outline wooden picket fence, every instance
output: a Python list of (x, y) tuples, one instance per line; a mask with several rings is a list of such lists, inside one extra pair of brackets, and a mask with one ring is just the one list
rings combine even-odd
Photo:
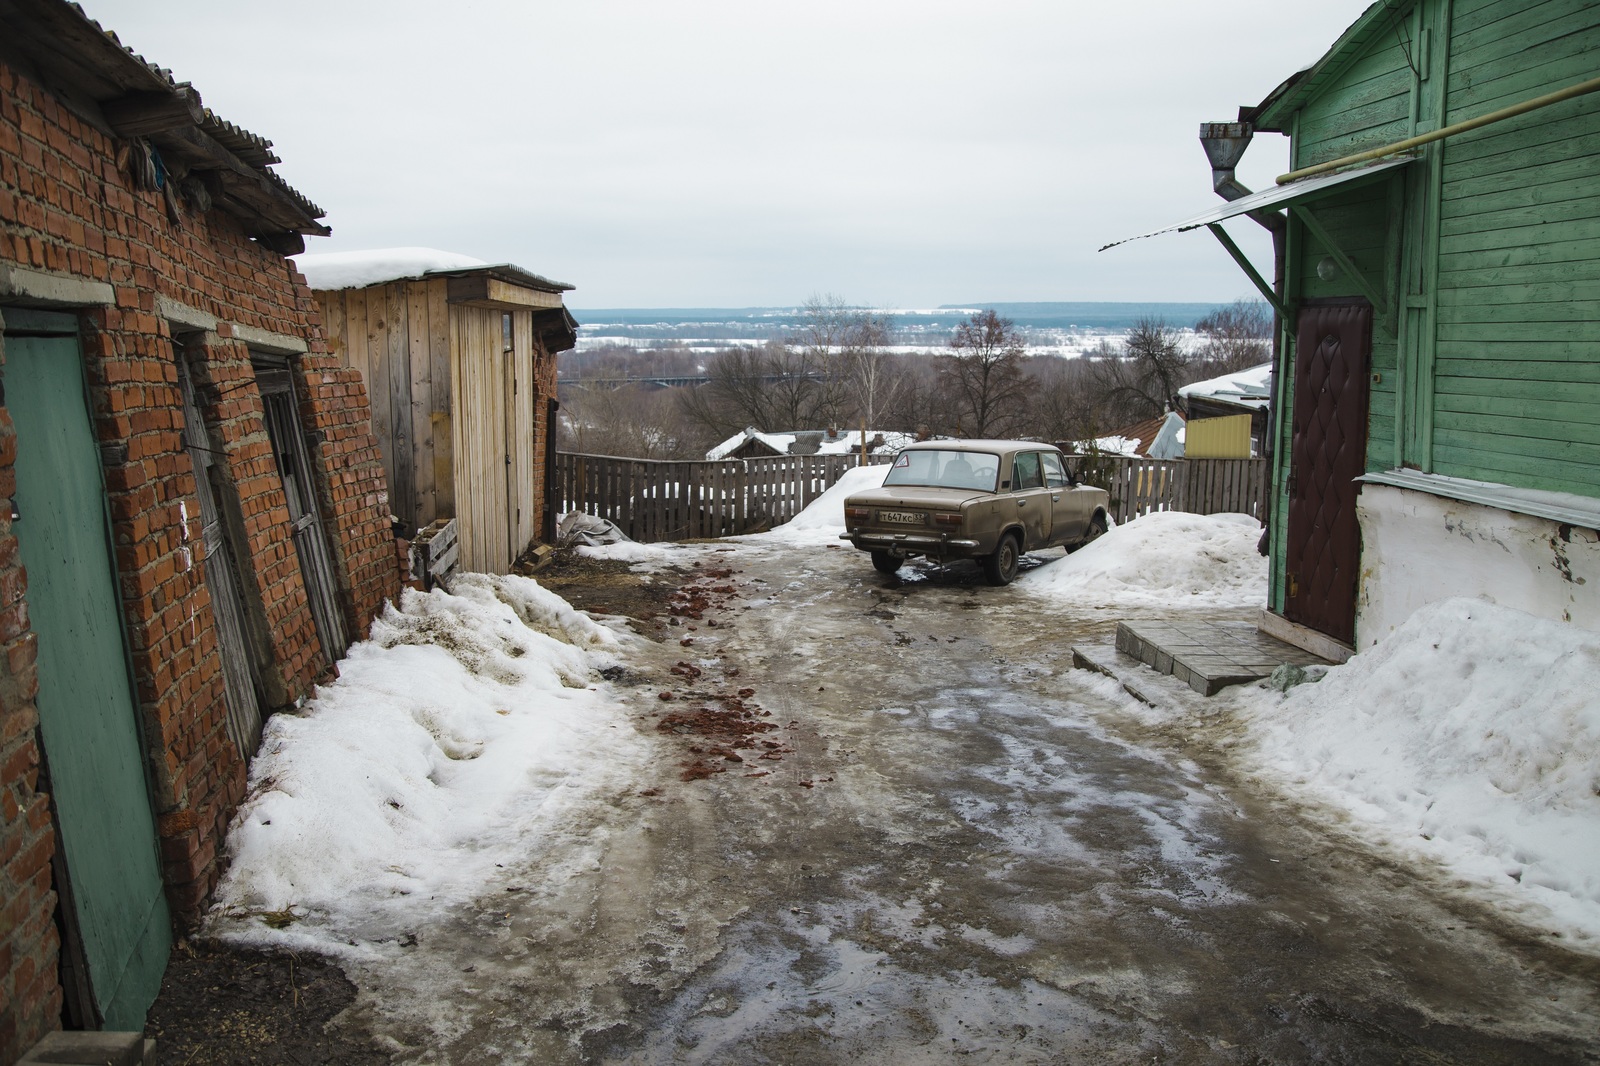
[(1199, 514), (1244, 513), (1264, 521), (1268, 479), (1266, 459), (1209, 459), (1157, 460), (1138, 457), (1069, 455), (1066, 462), (1087, 482), (1106, 489), (1110, 495), (1111, 518), (1120, 524), (1153, 511), (1172, 510)]
[(770, 528), (791, 519), (858, 463), (855, 455), (804, 455), (706, 461), (667, 461), (557, 452), (555, 491), (560, 512), (577, 510), (612, 521), (635, 541), (649, 542), (730, 536)]
[[(636, 541), (651, 542), (720, 537), (758, 531), (789, 521), (858, 463), (855, 455), (805, 455), (707, 461), (668, 461), (560, 452), (556, 453), (555, 504), (559, 512), (579, 511), (610, 520)], [(1068, 462), (1089, 483), (1108, 489), (1112, 519), (1119, 524), (1152, 511), (1175, 510), (1201, 514), (1239, 511), (1264, 520), (1268, 473), (1266, 460), (1155, 460), (1116, 456), (1066, 456)]]

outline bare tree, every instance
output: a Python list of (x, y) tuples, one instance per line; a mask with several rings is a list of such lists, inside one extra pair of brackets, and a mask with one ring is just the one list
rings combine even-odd
[(697, 458), (674, 391), (635, 384), (618, 385), (580, 379), (564, 386), (561, 409), (563, 450), (654, 459)]
[(684, 394), (684, 411), (691, 420), (724, 436), (750, 426), (769, 432), (840, 424), (848, 407), (847, 390), (821, 348), (771, 342), (759, 348), (736, 348), (714, 356), (707, 365), (708, 383)]
[(889, 317), (883, 313), (851, 305), (836, 294), (810, 297), (802, 309), (802, 327), (794, 342), (815, 351), (818, 362), (830, 363), (832, 370), (847, 386), (848, 400), (855, 410), (851, 412), (871, 428), (879, 428), (883, 413), (894, 404), (897, 394), (904, 385), (904, 378), (883, 350), (892, 330)]
[(1190, 380), (1193, 359), (1184, 346), (1180, 332), (1161, 319), (1144, 317), (1137, 320), (1120, 353), (1113, 355), (1102, 353), (1093, 362), (1094, 397), (1097, 409), (1115, 423), (1125, 423), (1159, 416), (1167, 409), (1179, 388)]
[(1271, 358), (1272, 315), (1267, 305), (1259, 301), (1239, 300), (1202, 318), (1195, 327), (1202, 340), (1196, 356), (1206, 375), (1230, 374), (1266, 362)]
[(998, 315), (993, 309), (975, 313), (958, 326), (950, 343), (950, 352), (935, 358), (940, 389), (955, 412), (958, 434), (976, 437), (1002, 436), (1015, 430), (1024, 420), (1027, 396), (1027, 381), (1023, 371), (1025, 346), (1013, 322)]

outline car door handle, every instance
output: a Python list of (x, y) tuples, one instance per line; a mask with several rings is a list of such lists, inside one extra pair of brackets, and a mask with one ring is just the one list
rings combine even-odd
[(1021, 499), (1023, 500), (1018, 500), (1018, 504), (1019, 508), (1025, 507), (1027, 504), (1027, 499)]
[(1060, 502), (1061, 498), (1061, 494), (1056, 494), (1051, 497), (1052, 502)]

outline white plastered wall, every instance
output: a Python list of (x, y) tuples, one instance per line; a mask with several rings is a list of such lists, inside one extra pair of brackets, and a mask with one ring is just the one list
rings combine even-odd
[(1422, 492), (1376, 484), (1364, 485), (1357, 505), (1362, 537), (1360, 588), (1357, 609), (1357, 650), (1371, 646), (1397, 628), (1418, 608), (1433, 601), (1458, 596), (1480, 598), (1545, 618), (1567, 622), (1600, 632), (1600, 535), (1596, 531)]

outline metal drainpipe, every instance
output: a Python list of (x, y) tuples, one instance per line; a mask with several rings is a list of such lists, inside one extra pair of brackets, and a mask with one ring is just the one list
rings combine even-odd
[[(1236, 167), (1252, 140), (1254, 130), (1249, 122), (1216, 122), (1201, 124), (1199, 136), (1212, 168), (1214, 190), (1228, 202), (1250, 194), (1251, 190), (1239, 183), (1234, 175)], [(1284, 299), (1287, 219), (1282, 212), (1261, 210), (1247, 213), (1249, 217), (1270, 231), (1273, 243), (1273, 288), (1281, 305)], [(1263, 441), (1264, 458), (1271, 462), (1275, 453), (1277, 403), (1269, 401), (1266, 428)], [(1274, 379), (1281, 364), (1281, 340), (1285, 324), (1275, 307), (1273, 314), (1273, 353)], [(1274, 493), (1268, 491), (1263, 510), (1263, 532), (1257, 549), (1266, 556)], [(1280, 383), (1274, 380), (1274, 392)]]

